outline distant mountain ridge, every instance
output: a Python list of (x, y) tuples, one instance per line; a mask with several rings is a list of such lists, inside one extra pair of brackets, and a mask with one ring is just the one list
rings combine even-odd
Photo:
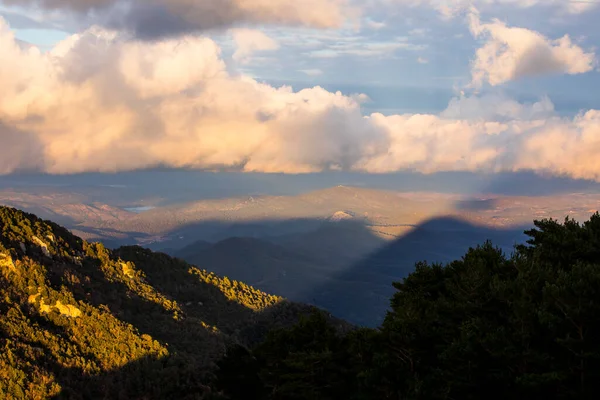
[(452, 203), (452, 197), (445, 196), (444, 198), (426, 196), (418, 201), (413, 195), (390, 191), (375, 190), (344, 186), (314, 191), (295, 196), (245, 196), (232, 198), (203, 200), (157, 208), (142, 213), (131, 215), (123, 219), (110, 221), (101, 228), (121, 232), (142, 233), (151, 237), (168, 235), (173, 238), (184, 236), (181, 247), (188, 245), (197, 240), (217, 241), (234, 236), (252, 236), (238, 231), (229, 232), (228, 227), (255, 227), (264, 237), (270, 229), (270, 235), (279, 235), (305, 232), (315, 229), (317, 225), (334, 217), (341, 212), (350, 215), (357, 221), (379, 224), (400, 219), (404, 221), (419, 222), (419, 215), (432, 213), (445, 208)]
[(248, 283), (265, 291), (280, 295), (285, 292), (285, 297), (299, 301), (305, 300), (302, 293), (307, 288), (322, 283), (323, 279), (326, 279), (327, 269), (326, 265), (320, 265), (316, 259), (262, 239), (234, 237), (216, 243), (208, 247), (201, 246), (194, 252), (190, 247), (175, 255), (192, 264), (200, 266), (204, 269)]
[(399, 282), (414, 271), (415, 264), (424, 261), (443, 264), (459, 258), (471, 248), (481, 245), (489, 240), (509, 255), (517, 244), (523, 244), (526, 238), (523, 230), (529, 227), (517, 227), (509, 229), (494, 229), (489, 227), (476, 225), (452, 216), (431, 219), (417, 226), (404, 236), (388, 243), (341, 272), (322, 286), (315, 288), (313, 294), (309, 295), (319, 307), (326, 309), (335, 315), (356, 324), (375, 327), (382, 322), (389, 307), (389, 298), (395, 293), (391, 282)]
[(458, 258), (469, 249), (490, 240), (507, 253), (512, 252), (514, 244), (520, 244), (526, 239), (523, 231), (526, 227), (507, 229), (494, 229), (473, 224), (451, 216), (435, 218), (412, 228), (407, 234), (391, 242), (384, 242), (363, 225), (352, 220), (342, 220), (338, 222), (323, 222), (316, 231), (268, 238), (258, 238), (239, 237), (227, 239), (213, 244), (200, 243), (196, 250), (193, 245), (185, 248), (183, 253), (174, 255), (202, 268), (246, 282), (264, 291), (277, 294), (301, 302), (315, 305), (355, 324), (374, 327), (381, 323), (389, 306), (389, 299), (394, 293), (392, 282), (400, 281), (413, 271), (416, 263), (422, 261), (445, 263)]
[[(465, 195), (429, 192), (398, 192), (349, 186), (338, 186), (290, 196), (267, 196), (253, 195), (197, 200), (188, 197), (184, 202), (162, 206), (159, 200), (141, 191), (138, 199), (116, 187), (105, 187), (88, 190), (74, 188), (30, 187), (15, 186), (0, 191), (0, 203), (26, 210), (59, 222), (83, 238), (102, 242), (113, 249), (123, 245), (139, 245), (157, 250), (177, 250), (200, 240), (214, 243), (230, 237), (250, 237), (261, 238), (305, 233), (316, 230), (322, 222), (351, 217), (356, 222), (362, 222), (374, 235), (386, 240), (393, 240), (404, 235), (414, 226), (441, 215), (450, 215), (476, 224), (499, 228), (529, 225), (533, 219), (570, 215), (581, 221), (588, 218), (595, 209), (600, 195), (591, 193), (533, 197), (524, 197), (492, 195)], [(157, 208), (137, 214), (123, 210), (134, 205)]]

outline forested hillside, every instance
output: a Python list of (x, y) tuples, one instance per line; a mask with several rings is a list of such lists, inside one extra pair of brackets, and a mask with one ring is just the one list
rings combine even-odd
[(596, 399), (600, 387), (600, 214), (581, 224), (569, 219), (562, 223), (553, 220), (535, 221), (536, 228), (526, 232), (530, 241), (507, 255), (488, 241), (447, 265), (418, 263), (414, 272), (401, 282), (394, 283), (395, 292), (385, 321), (379, 329), (354, 328), (313, 308), (292, 303), (161, 254), (133, 246), (110, 252), (101, 245), (84, 242), (59, 226), (13, 209), (0, 207), (0, 398), (147, 399), (414, 399)]
[(593, 399), (600, 394), (600, 214), (581, 225), (569, 219), (563, 224), (550, 220), (535, 222), (536, 229), (526, 232), (530, 239), (527, 245), (518, 247), (513, 255), (505, 255), (490, 242), (471, 250), (461, 259), (445, 265), (418, 264), (415, 271), (402, 282), (395, 283), (396, 292), (391, 301), (391, 310), (380, 328), (355, 330), (341, 336), (318, 314), (291, 329), (272, 333), (266, 341), (250, 351), (239, 348), (220, 363), (219, 386), (234, 399), (253, 398), (270, 399)]
[(124, 248), (112, 253), (100, 244), (84, 242), (59, 226), (11, 208), (0, 208), (0, 398), (140, 398), (205, 398), (218, 395), (210, 390), (215, 363), (231, 344), (248, 345), (259, 341), (271, 327), (292, 324), (301, 314), (311, 312), (310, 307), (288, 303), (281, 298), (266, 294), (242, 283), (219, 277), (175, 259), (137, 247)]

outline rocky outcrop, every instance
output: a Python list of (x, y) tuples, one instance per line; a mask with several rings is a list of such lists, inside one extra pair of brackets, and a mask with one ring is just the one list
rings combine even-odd
[(121, 262), (122, 271), (127, 277), (132, 278), (135, 276), (135, 272), (132, 266), (128, 263)]
[(54, 307), (63, 315), (67, 317), (73, 318), (77, 318), (81, 316), (81, 312), (80, 309), (74, 306), (70, 305), (65, 305), (63, 304), (59, 301), (58, 300)]
[(33, 236), (32, 239), (34, 243), (38, 245), (41, 249), (44, 255), (49, 258), (52, 258), (52, 256), (48, 248), (48, 245), (36, 236)]
[(77, 318), (81, 316), (81, 310), (75, 306), (63, 304), (61, 301), (57, 301), (54, 306), (46, 303), (44, 299), (39, 296), (41, 296), (40, 292), (34, 295), (30, 295), (28, 299), (28, 303), (34, 305), (38, 305), (40, 313), (45, 314), (50, 312), (54, 309), (58, 310), (63, 316), (71, 318)]
[(18, 273), (18, 271), (14, 263), (12, 258), (9, 254), (1, 253), (0, 254), (0, 269), (4, 271), (5, 270), (13, 272)]

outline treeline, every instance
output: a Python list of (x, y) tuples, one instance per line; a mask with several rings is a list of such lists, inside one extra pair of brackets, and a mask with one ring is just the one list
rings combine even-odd
[(15, 399), (73, 398), (150, 399), (357, 399), (596, 399), (600, 390), (600, 214), (581, 224), (568, 219), (563, 223), (551, 220), (538, 221), (528, 233), (530, 241), (507, 256), (489, 242), (469, 251), (462, 259), (446, 265), (419, 263), (412, 274), (397, 284), (387, 317), (379, 329), (355, 328), (309, 306), (290, 303), (238, 282), (203, 271), (180, 260), (137, 247), (125, 247), (111, 252), (99, 244), (87, 243), (54, 224), (10, 208), (0, 207), (0, 398)]
[(512, 255), (505, 255), (490, 242), (468, 251), (464, 257), (447, 265), (420, 263), (405, 281), (393, 284), (398, 291), (391, 300), (391, 308), (382, 326), (377, 330), (359, 329), (341, 335), (318, 313), (290, 329), (273, 331), (264, 342), (251, 350), (241, 347), (232, 348), (220, 363), (217, 386), (232, 399), (461, 399), (596, 399), (600, 394), (600, 216), (596, 214), (583, 224), (567, 219), (563, 224), (553, 220), (536, 221), (534, 229), (526, 232), (530, 239), (526, 245), (518, 246)]
[(292, 304), (238, 282), (216, 276), (179, 260), (138, 247), (125, 247), (113, 252), (98, 243), (87, 243), (55, 224), (11, 208), (0, 207), (0, 399), (37, 399), (56, 398), (79, 399), (200, 399), (223, 398), (212, 386), (216, 362), (225, 354), (227, 346), (236, 343), (247, 345), (262, 341), (272, 326), (288, 326), (298, 321), (299, 315), (308, 314), (311, 308)]

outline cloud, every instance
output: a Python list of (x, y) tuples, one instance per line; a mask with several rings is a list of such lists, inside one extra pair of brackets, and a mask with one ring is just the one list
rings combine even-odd
[(39, 6), (49, 9), (65, 10), (79, 15), (89, 22), (109, 28), (129, 31), (139, 38), (152, 39), (232, 26), (240, 23), (261, 24), (274, 24), (323, 28), (340, 27), (348, 16), (356, 17), (356, 10), (348, 5), (346, 0), (160, 0), (2, 0), (8, 5)]
[(430, 32), (430, 29), (428, 28), (417, 28), (410, 30), (408, 34), (411, 36), (423, 36)]
[(365, 96), (348, 96), (318, 87), (297, 91), (287, 86), (275, 87), (227, 72), (219, 46), (210, 39), (198, 36), (186, 36), (149, 42), (132, 39), (117, 32), (94, 28), (65, 40), (48, 53), (18, 46), (7, 24), (0, 24), (0, 174), (31, 168), (49, 173), (110, 172), (161, 166), (177, 168), (214, 169), (226, 168), (244, 171), (298, 173), (343, 169), (375, 173), (408, 170), (425, 172), (446, 171), (509, 171), (532, 170), (573, 177), (600, 180), (600, 110), (589, 110), (570, 118), (557, 116), (550, 100), (545, 97), (534, 103), (519, 103), (506, 97), (463, 96), (453, 100), (442, 114), (363, 115), (361, 105)]
[(392, 57), (396, 52), (401, 50), (408, 51), (418, 51), (426, 49), (428, 45), (410, 43), (406, 37), (399, 37), (395, 38), (391, 41), (369, 41), (359, 37), (352, 37), (351, 40), (340, 40), (331, 44), (327, 44), (326, 48), (312, 51), (308, 54), (312, 58), (334, 58), (342, 56), (375, 57)]
[(429, 62), (429, 60), (423, 57), (418, 57), (417, 60), (418, 63), (423, 64), (428, 64)]
[(596, 64), (595, 56), (593, 52), (586, 53), (582, 48), (573, 43), (568, 34), (556, 40), (548, 39), (539, 33), (525, 28), (509, 27), (498, 19), (488, 23), (481, 23), (478, 12), (474, 10), (469, 14), (469, 27), (474, 37), (479, 38), (484, 38), (485, 42), (483, 46), (477, 50), (472, 66), (472, 85), (479, 88), (485, 81), (493, 86), (525, 77), (552, 74), (579, 74), (591, 71)]
[(276, 50), (279, 48), (279, 43), (260, 31), (251, 29), (233, 29), (232, 33), (234, 41), (237, 47), (237, 49), (233, 55), (233, 59), (241, 63), (246, 64), (251, 61), (251, 56), (256, 52)]
[(464, 94), (451, 100), (447, 108), (439, 115), (446, 119), (497, 121), (504, 122), (518, 120), (526, 121), (531, 120), (541, 120), (553, 117), (555, 113), (554, 106), (549, 97), (544, 97), (538, 101), (533, 103), (527, 104), (520, 103), (504, 95), (495, 93), (489, 93), (482, 96), (465, 96)]
[(307, 75), (312, 77), (319, 76), (323, 74), (323, 71), (319, 69), (304, 69), (298, 71), (301, 72)]
[(580, 1), (576, 0), (494, 0), (373, 0), (369, 3), (376, 8), (383, 6), (396, 6), (400, 5), (413, 8), (418, 7), (428, 7), (437, 10), (443, 18), (448, 19), (453, 18), (466, 12), (472, 7), (476, 7), (482, 10), (488, 10), (500, 6), (512, 6), (522, 9), (526, 9), (536, 7), (551, 7), (556, 9), (561, 13), (566, 11), (571, 14), (579, 14), (590, 11), (598, 6), (598, 2), (592, 0), (588, 1), (584, 0)]
[(365, 22), (365, 24), (369, 29), (374, 30), (379, 30), (383, 29), (387, 27), (387, 25), (385, 22), (375, 21), (369, 18), (367, 18)]
[(533, 171), (574, 178), (600, 180), (600, 164), (595, 156), (600, 149), (600, 110), (591, 110), (574, 118), (553, 117), (539, 120), (513, 120), (502, 122), (490, 120), (449, 119), (432, 115), (399, 115), (386, 117), (380, 114), (371, 115), (372, 123), (389, 133), (390, 143), (387, 151), (361, 161), (355, 167), (372, 172), (390, 172), (409, 169), (427, 173), (442, 171), (482, 171), (486, 172), (521, 171)]
[(60, 9), (58, 8), (72, 9), (78, 11), (85, 11), (85, 12), (104, 8), (112, 5), (118, 2), (118, 0), (3, 0), (4, 3), (8, 5), (29, 5), (34, 4), (41, 7), (51, 9)]
[[(309, 172), (338, 166), (349, 168), (377, 138), (377, 132), (362, 136), (370, 130), (355, 99), (316, 88), (295, 92), (289, 87), (275, 88), (248, 78), (231, 76), (227, 72), (218, 47), (211, 39), (193, 36), (151, 42), (133, 41), (116, 33), (95, 28), (61, 42), (51, 53), (42, 53), (34, 49), (25, 52), (16, 44), (10, 30), (4, 25), (0, 30), (0, 119), (15, 129), (26, 127), (35, 134), (43, 149), (44, 171), (59, 173), (130, 170), (156, 165), (199, 168), (227, 167), (253, 171)], [(27, 124), (23, 122), (32, 116), (37, 117)]]
[(12, 127), (5, 125), (0, 118), (0, 139), (2, 144), (0, 147), (0, 175), (6, 174), (20, 170), (27, 171), (37, 170), (43, 167), (43, 150), (35, 135), (25, 131), (20, 131)]

